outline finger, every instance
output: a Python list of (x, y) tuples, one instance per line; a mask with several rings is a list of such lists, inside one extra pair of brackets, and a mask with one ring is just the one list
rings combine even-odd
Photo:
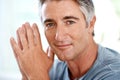
[(22, 52), (18, 45), (17, 44), (13, 37), (11, 37), (10, 40), (11, 45), (16, 58), (17, 59), (19, 55), (21, 58), (21, 52)]
[(49, 53), (47, 53), (49, 58), (53, 61), (54, 59), (54, 53), (52, 49), (50, 48), (52, 47), (48, 47), (47, 52)]
[(24, 49), (28, 48), (28, 43), (25, 30), (24, 29), (24, 25), (25, 27), (24, 23), (21, 28), (18, 29), (18, 36), (20, 40), (23, 50)]
[(33, 31), (34, 31), (35, 41), (38, 46), (39, 44), (42, 49), (41, 39), (39, 31), (37, 24), (34, 23), (32, 27)]
[(19, 44), (17, 47), (17, 44), (14, 39), (14, 38), (11, 37), (10, 41), (14, 54), (17, 61), (17, 63), (18, 65), (23, 78), (25, 79), (23, 80), (27, 80), (27, 77), (21, 68), (19, 61), (20, 56), (21, 52), (20, 48), (19, 50)]
[(17, 34), (19, 34), (18, 31), (18, 29), (16, 33), (17, 35), (18, 46), (22, 49), (20, 50), (23, 50), (22, 43), (21, 45), (20, 36)]
[(28, 43), (28, 41), (27, 32), (25, 26), (25, 24), (22, 25), (22, 30), (24, 31), (25, 35), (25, 37)]
[(25, 28), (27, 33), (28, 43), (29, 43), (29, 47), (31, 47), (35, 44), (34, 41), (34, 36), (32, 28), (31, 28), (29, 23), (25, 23)]

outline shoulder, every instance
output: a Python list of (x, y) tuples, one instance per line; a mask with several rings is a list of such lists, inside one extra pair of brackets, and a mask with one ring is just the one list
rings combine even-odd
[(118, 76), (120, 79), (120, 53), (119, 53), (116, 51), (112, 49), (100, 46), (101, 50), (100, 48), (98, 52), (99, 56), (98, 55), (99, 58), (98, 63), (100, 63), (100, 65), (97, 65), (102, 67), (99, 69), (103, 70), (100, 72), (106, 73), (110, 75), (112, 76), (110, 77), (114, 76)]
[(98, 61), (99, 61), (105, 64), (109, 64), (113, 63), (118, 62), (120, 63), (120, 53), (118, 53), (118, 52), (114, 50), (109, 48), (103, 47), (99, 45), (98, 52), (98, 59), (97, 57)]
[(105, 47), (99, 46), (98, 51), (98, 56), (93, 66), (88, 72), (85, 76), (85, 79), (90, 80), (120, 80), (120, 54), (117, 52), (111, 49)]
[(110, 74), (106, 77), (103, 79), (101, 80), (120, 80), (120, 71), (116, 71), (118, 72), (114, 72)]

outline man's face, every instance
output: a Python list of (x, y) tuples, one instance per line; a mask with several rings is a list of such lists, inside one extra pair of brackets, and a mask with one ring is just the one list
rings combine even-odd
[(73, 60), (80, 56), (82, 56), (83, 53), (85, 53), (89, 44), (89, 37), (92, 32), (90, 34), (90, 30), (89, 26), (86, 25), (86, 22), (84, 17), (80, 9), (79, 5), (72, 0), (64, 0), (60, 1), (48, 1), (43, 4), (42, 9), (42, 21), (44, 25), (45, 30), (45, 34), (47, 39), (50, 46), (53, 50), (56, 55), (57, 55), (59, 59), (64, 61)]

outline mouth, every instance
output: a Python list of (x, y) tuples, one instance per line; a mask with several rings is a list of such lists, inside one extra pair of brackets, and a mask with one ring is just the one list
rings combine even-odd
[(73, 45), (71, 44), (62, 44), (58, 45), (59, 44), (55, 45), (57, 48), (63, 50), (71, 47)]

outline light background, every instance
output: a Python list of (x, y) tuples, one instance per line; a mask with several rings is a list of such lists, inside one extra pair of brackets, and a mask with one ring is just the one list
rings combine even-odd
[[(43, 47), (45, 51), (48, 45), (45, 38), (43, 30), (43, 27), (42, 27), (40, 22), (38, 4), (38, 0), (0, 0), (0, 80), (21, 80), (21, 76), (13, 53), (11, 48), (9, 40), (11, 36), (17, 37), (16, 36), (16, 29), (22, 25), (22, 23), (29, 22), (32, 24), (35, 22), (36, 23), (40, 26), (39, 27), (41, 33), (43, 46)], [(99, 43), (104, 46), (111, 48), (120, 52), (120, 8), (119, 3), (120, 5), (120, 0), (94, 0), (95, 9), (96, 11), (97, 21), (95, 25), (95, 37), (94, 37), (97, 43)]]

